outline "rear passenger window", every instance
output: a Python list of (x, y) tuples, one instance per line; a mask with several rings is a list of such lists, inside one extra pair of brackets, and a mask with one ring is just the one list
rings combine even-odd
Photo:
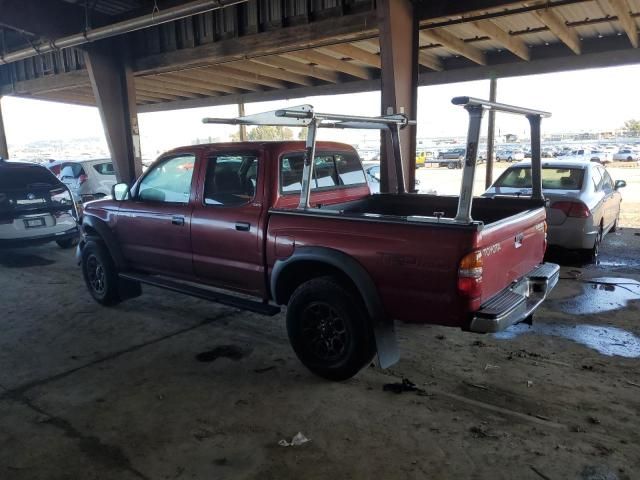
[[(351, 153), (333, 154), (323, 153), (315, 157), (311, 190), (337, 188), (343, 186), (365, 185), (366, 181), (363, 169), (357, 156)], [(280, 184), (282, 193), (291, 193), (300, 192), (302, 176), (304, 165), (304, 154), (297, 153), (283, 156), (280, 161)]]
[(239, 154), (237, 155), (221, 155), (209, 157), (207, 167), (204, 200), (205, 205), (236, 206), (245, 204), (251, 201), (255, 196), (257, 184), (258, 161), (256, 154)]
[(79, 176), (85, 173), (81, 165), (77, 163), (68, 163), (62, 165), (60, 172), (60, 179), (69, 178), (76, 178), (81, 177)]
[(115, 173), (113, 165), (111, 162), (105, 162), (107, 163), (102, 163), (94, 165), (93, 167), (99, 174), (104, 175), (115, 175)]

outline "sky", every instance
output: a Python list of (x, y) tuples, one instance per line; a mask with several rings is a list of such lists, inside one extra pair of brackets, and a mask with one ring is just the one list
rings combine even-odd
[[(543, 120), (542, 132), (571, 132), (619, 129), (627, 119), (640, 118), (640, 65), (498, 79), (497, 101), (553, 112), (552, 118)], [(9, 146), (42, 140), (67, 140), (86, 137), (104, 137), (99, 115), (96, 108), (9, 97), (3, 97), (2, 102), (3, 117)], [(233, 127), (201, 124), (201, 119), (206, 116), (224, 117), (237, 115), (237, 106), (221, 106), (139, 114), (143, 156), (151, 158), (172, 147), (191, 143), (196, 139), (226, 140), (229, 134), (235, 131)], [(418, 137), (462, 136), (466, 134), (467, 116), (463, 109), (450, 104), (451, 97), (462, 95), (489, 98), (489, 80), (421, 87), (418, 92)], [(317, 111), (362, 115), (378, 115), (380, 107), (380, 92), (312, 97), (294, 100), (246, 104), (247, 114), (301, 104), (312, 104)], [(500, 114), (497, 119), (497, 131), (502, 134), (511, 133), (521, 135), (527, 132), (529, 126), (524, 118)], [(321, 138), (359, 142), (364, 141), (366, 137), (354, 132), (323, 131)], [(369, 140), (376, 138), (369, 133)]]

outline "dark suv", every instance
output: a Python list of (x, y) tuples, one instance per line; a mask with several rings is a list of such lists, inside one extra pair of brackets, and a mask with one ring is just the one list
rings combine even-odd
[(69, 248), (75, 245), (79, 237), (78, 212), (69, 189), (54, 176), (47, 168), (33, 163), (9, 161), (0, 158), (0, 247), (13, 247), (26, 246), (54, 241), (62, 248)]

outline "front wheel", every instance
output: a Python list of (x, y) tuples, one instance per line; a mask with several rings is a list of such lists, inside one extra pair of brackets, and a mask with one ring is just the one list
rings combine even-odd
[(86, 244), (82, 250), (81, 264), (86, 286), (94, 299), (99, 303), (106, 306), (114, 305), (120, 302), (120, 298), (118, 290), (118, 277), (116, 268), (112, 259), (109, 253), (103, 245), (97, 242), (91, 241)]
[(346, 288), (334, 277), (326, 276), (310, 280), (299, 286), (292, 295), (287, 308), (287, 329), (290, 342), (300, 361), (313, 373), (328, 380), (341, 381), (352, 377), (371, 361), (376, 351), (373, 330), (370, 319), (359, 295)]

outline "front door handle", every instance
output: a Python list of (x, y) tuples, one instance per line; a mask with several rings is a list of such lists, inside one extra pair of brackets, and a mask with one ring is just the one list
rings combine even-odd
[(185, 218), (181, 216), (173, 216), (172, 219), (172, 224), (174, 225), (183, 226), (185, 223)]
[(236, 222), (235, 227), (236, 230), (239, 231), (249, 231), (250, 229), (250, 223), (244, 222)]

